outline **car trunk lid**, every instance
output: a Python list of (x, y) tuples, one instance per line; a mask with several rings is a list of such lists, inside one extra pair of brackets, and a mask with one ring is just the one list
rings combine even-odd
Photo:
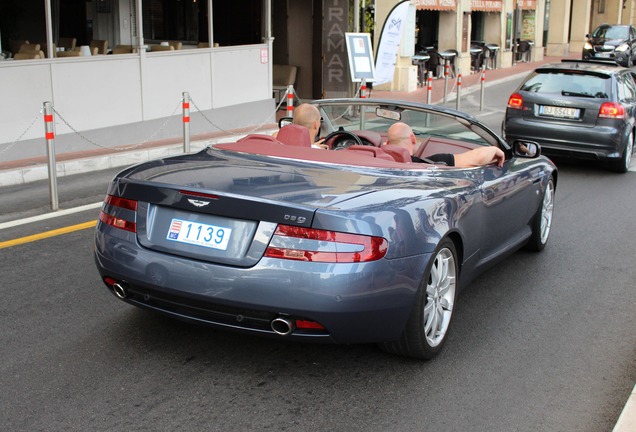
[(342, 170), (332, 166), (317, 166), (297, 161), (278, 163), (267, 162), (262, 158), (216, 157), (203, 151), (199, 155), (170, 158), (134, 167), (123, 173), (112, 184), (109, 194), (137, 201), (136, 223), (138, 240), (143, 247), (166, 253), (208, 262), (246, 267), (254, 265), (262, 256), (278, 224), (311, 228), (316, 210), (325, 209), (336, 210), (347, 201), (373, 192), (395, 182), (394, 176), (378, 180), (378, 169)]

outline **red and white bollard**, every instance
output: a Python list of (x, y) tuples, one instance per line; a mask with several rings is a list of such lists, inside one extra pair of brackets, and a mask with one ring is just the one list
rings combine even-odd
[(367, 92), (366, 79), (364, 78), (362, 78), (360, 90), (360, 98), (367, 98)]
[(432, 97), (432, 84), (433, 80), (432, 75), (432, 71), (428, 71), (427, 82), (427, 104), (431, 105)]
[(485, 66), (482, 66), (481, 74), (481, 78), (480, 91), (481, 92), (480, 97), (480, 111), (482, 111), (484, 106), (485, 86), (485, 82), (486, 78), (485, 73)]
[(286, 111), (287, 117), (293, 117), (294, 103), (294, 90), (293, 85), (289, 85), (287, 91), (286, 104)]
[(184, 145), (184, 153), (190, 153), (190, 98), (188, 92), (183, 92), (182, 104), (183, 116), (183, 123)]
[(53, 114), (53, 108), (51, 102), (44, 102), (43, 106), (45, 127), (45, 137), (47, 144), (48, 168), (50, 187), (50, 191), (51, 207), (53, 211), (57, 211), (59, 208), (59, 204), (57, 188), (56, 162), (55, 155), (55, 132)]
[(445, 60), (444, 71), (444, 90), (443, 101), (445, 104), (447, 100), (448, 90), (448, 83), (450, 68), (449, 60)]
[(460, 111), (461, 103), (461, 94), (462, 76), (460, 71), (458, 69), (457, 80), (457, 90), (456, 105), (456, 109)]

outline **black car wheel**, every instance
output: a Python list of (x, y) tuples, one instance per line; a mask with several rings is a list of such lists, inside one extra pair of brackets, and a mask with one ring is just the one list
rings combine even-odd
[(611, 167), (613, 171), (620, 173), (626, 173), (629, 169), (631, 164), (633, 149), (634, 151), (634, 135), (631, 130), (626, 140), (625, 147), (622, 157), (618, 160), (614, 162)]
[(386, 351), (395, 354), (427, 360), (433, 358), (441, 349), (446, 339), (452, 316), (458, 288), (458, 275), (459, 271), (456, 251), (453, 242), (449, 239), (445, 239), (440, 244), (433, 255), (433, 259), (429, 264), (417, 294), (415, 305), (401, 337), (398, 341), (382, 343), (381, 348)]
[(545, 190), (541, 205), (538, 210), (533, 220), (532, 229), (532, 234), (524, 248), (531, 251), (540, 251), (544, 249), (547, 243), (551, 229), (554, 207), (554, 198), (555, 194), (554, 179), (550, 178)]

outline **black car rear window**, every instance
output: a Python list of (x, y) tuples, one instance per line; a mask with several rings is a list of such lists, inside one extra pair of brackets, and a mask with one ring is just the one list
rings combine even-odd
[(582, 97), (609, 98), (611, 77), (607, 76), (577, 73), (573, 73), (566, 71), (535, 71), (525, 82), (521, 88), (522, 91), (545, 94), (550, 93), (555, 93), (564, 96)]

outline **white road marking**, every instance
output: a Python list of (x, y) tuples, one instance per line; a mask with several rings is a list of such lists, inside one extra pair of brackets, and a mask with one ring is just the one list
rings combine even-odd
[(30, 223), (54, 218), (71, 214), (77, 213), (88, 210), (96, 209), (102, 206), (102, 202), (90, 204), (78, 207), (53, 212), (18, 220), (0, 223), (0, 230), (4, 229), (18, 226)]

